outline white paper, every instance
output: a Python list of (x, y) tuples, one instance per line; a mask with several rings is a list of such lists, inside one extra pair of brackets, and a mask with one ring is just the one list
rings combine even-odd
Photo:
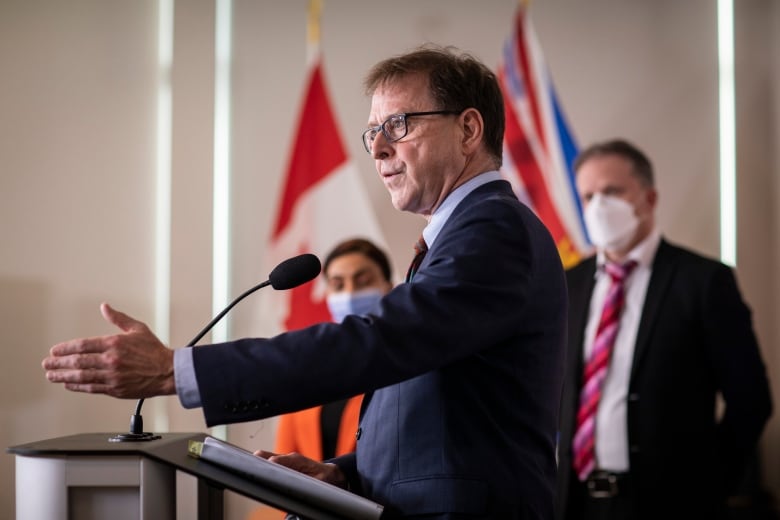
[(350, 519), (379, 519), (383, 510), (381, 505), (343, 489), (299, 472), (256, 456), (248, 451), (215, 438), (207, 436), (204, 441), (200, 458), (246, 476), (258, 482), (295, 497), (323, 509)]

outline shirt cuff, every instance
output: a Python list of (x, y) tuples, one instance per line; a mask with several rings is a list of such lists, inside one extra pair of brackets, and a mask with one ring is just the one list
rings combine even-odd
[(174, 374), (176, 389), (180, 402), (183, 407), (188, 409), (202, 407), (201, 398), (194, 369), (193, 355), (191, 346), (184, 348), (179, 348), (174, 350)]

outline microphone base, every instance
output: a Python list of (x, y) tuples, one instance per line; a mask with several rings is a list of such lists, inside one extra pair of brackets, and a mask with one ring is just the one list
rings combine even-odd
[(162, 435), (157, 435), (153, 433), (149, 432), (145, 432), (141, 433), (126, 433), (118, 434), (114, 436), (109, 438), (109, 442), (145, 442), (160, 439)]

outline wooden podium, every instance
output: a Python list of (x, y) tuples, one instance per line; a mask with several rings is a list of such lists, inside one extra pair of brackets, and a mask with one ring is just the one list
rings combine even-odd
[(184, 473), (195, 478), (197, 509), (197, 520), (223, 520), (223, 491), (229, 490), (279, 509), (313, 519), (340, 520), (344, 518), (315, 503), (304, 500), (289, 490), (265, 486), (203, 460), (187, 456), (189, 440), (203, 441), (207, 435), (200, 433), (162, 433), (160, 439), (143, 442), (110, 442), (111, 433), (86, 433), (9, 447), (7, 451), (16, 455), (16, 520), (125, 520), (175, 520), (181, 504), (177, 504), (177, 495), (181, 494), (180, 476)]

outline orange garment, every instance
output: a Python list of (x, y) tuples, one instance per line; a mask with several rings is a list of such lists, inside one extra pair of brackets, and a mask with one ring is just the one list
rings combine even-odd
[[(307, 457), (318, 461), (322, 460), (322, 439), (320, 418), (321, 406), (279, 416), (274, 452), (282, 454), (297, 452)], [(345, 405), (340, 419), (336, 450), (336, 456), (341, 455), (355, 451), (356, 445), (355, 435), (358, 425), (360, 408), (362, 401), (362, 395), (349, 399)], [(261, 506), (250, 513), (246, 520), (279, 520), (279, 512), (267, 506)], [(285, 517), (287, 513), (281, 513), (281, 518)]]
[[(311, 408), (280, 416), (276, 435), (275, 452), (282, 454), (293, 452), (297, 452), (306, 457), (319, 461), (323, 459), (322, 448), (322, 437), (320, 419), (321, 406)], [(354, 451), (356, 447), (356, 440), (355, 435), (358, 425), (360, 408), (363, 395), (349, 398), (345, 405), (340, 421), (336, 449), (336, 457)]]

